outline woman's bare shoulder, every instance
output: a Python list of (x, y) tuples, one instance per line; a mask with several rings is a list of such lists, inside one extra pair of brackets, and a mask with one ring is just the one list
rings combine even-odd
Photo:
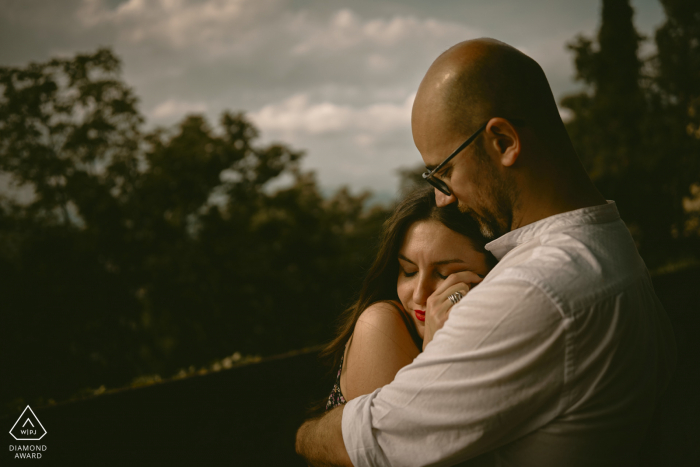
[(365, 309), (358, 320), (346, 351), (340, 382), (342, 392), (346, 400), (350, 400), (360, 395), (367, 394), (378, 388), (390, 383), (401, 368), (411, 363), (420, 352), (413, 341), (404, 321), (400, 314), (402, 311), (390, 303), (378, 302)]
[(358, 322), (362, 322), (375, 324), (392, 323), (397, 320), (402, 321), (402, 320), (399, 314), (402, 312), (399, 304), (395, 302), (384, 301), (380, 302), (376, 302), (372, 304), (364, 310), (358, 319)]
[(378, 344), (377, 340), (387, 340), (391, 342), (412, 359), (416, 357), (418, 351), (407, 327), (405, 319), (400, 315), (404, 312), (399, 304), (395, 302), (376, 302), (363, 311), (356, 324), (354, 340), (358, 345), (362, 345), (362, 341), (366, 339), (373, 342), (367, 343), (370, 347), (374, 347)]

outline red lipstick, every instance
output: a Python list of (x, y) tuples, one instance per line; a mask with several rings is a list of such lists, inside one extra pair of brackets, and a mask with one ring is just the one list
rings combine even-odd
[(418, 321), (425, 321), (425, 311), (421, 310), (413, 310), (415, 311), (415, 315)]

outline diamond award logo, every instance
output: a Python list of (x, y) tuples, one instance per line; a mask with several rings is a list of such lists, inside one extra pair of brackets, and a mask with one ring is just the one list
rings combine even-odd
[(34, 413), (28, 405), (13, 426), (9, 433), (18, 441), (23, 441), (27, 440), (34, 441), (42, 439), (47, 432)]

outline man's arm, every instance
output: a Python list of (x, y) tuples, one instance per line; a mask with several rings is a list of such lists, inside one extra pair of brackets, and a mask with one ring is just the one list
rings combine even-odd
[(296, 438), (296, 452), (304, 458), (310, 466), (319, 467), (334, 466), (349, 467), (353, 466), (345, 447), (342, 432), (342, 419), (344, 404), (328, 412), (320, 417), (306, 421), (298, 430)]
[(517, 278), (505, 278), (475, 287), (450, 312), (449, 319), (427, 347), (412, 363), (398, 372), (394, 381), (375, 392), (349, 401), (344, 408), (342, 420), (342, 439), (355, 466), (426, 465), (444, 465), (467, 460), (511, 442), (546, 424), (558, 415), (565, 405), (567, 360), (567, 325), (557, 307), (541, 289)]

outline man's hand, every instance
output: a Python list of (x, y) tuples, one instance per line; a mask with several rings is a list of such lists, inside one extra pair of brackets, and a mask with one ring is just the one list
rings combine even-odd
[(309, 466), (318, 467), (330, 467), (334, 466), (345, 467), (354, 467), (347, 453), (342, 436), (342, 417), (344, 405), (333, 409), (320, 417), (306, 421), (298, 430), (296, 438), (296, 452), (305, 459)]
[(470, 289), (484, 279), (470, 271), (464, 271), (452, 274), (444, 281), (439, 286), (427, 300), (427, 305), (423, 345), (424, 351), (428, 344), (433, 338), (435, 332), (443, 327), (449, 316), (453, 304), (448, 297), (454, 293), (458, 292), (465, 296)]

